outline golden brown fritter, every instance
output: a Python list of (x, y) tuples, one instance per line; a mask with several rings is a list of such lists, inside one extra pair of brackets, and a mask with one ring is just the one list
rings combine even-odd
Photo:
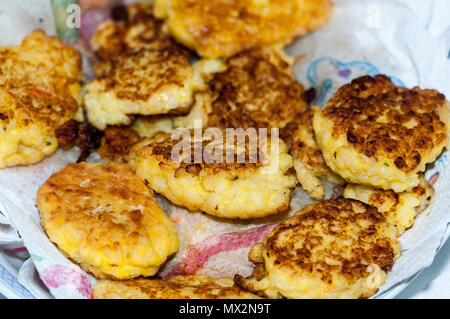
[(127, 152), (130, 146), (136, 143), (140, 140), (139, 134), (131, 128), (123, 126), (113, 126), (106, 129), (102, 138), (100, 147), (98, 150), (99, 155), (105, 160), (110, 161), (122, 162), (126, 162), (124, 156)]
[(292, 298), (366, 298), (372, 296), (385, 281), (386, 272), (390, 270), (400, 253), (400, 245), (396, 237), (396, 230), (376, 208), (358, 201), (340, 197), (309, 205), (277, 226), (260, 244), (256, 244), (248, 255), (257, 265), (252, 276), (248, 278), (235, 277), (235, 281), (240, 287), (269, 298), (283, 297)]
[(161, 47), (157, 41), (136, 51), (128, 52), (122, 54), (112, 60), (103, 63), (102, 72), (97, 79), (87, 84), (85, 100), (87, 114), (90, 122), (99, 129), (105, 129), (107, 125), (131, 125), (131, 115), (136, 114), (146, 115), (167, 114), (183, 114), (188, 113), (193, 103), (193, 96), (196, 85), (193, 70), (187, 57), (181, 53), (175, 44)]
[(312, 119), (315, 112), (320, 112), (320, 107), (314, 106), (300, 115), (298, 126), (292, 137), (292, 143), (291, 154), (294, 160), (294, 167), (296, 171), (297, 178), (302, 186), (310, 195), (313, 199), (324, 199), (325, 191), (320, 179), (323, 178), (332, 183), (343, 185), (345, 182), (337, 175), (333, 173), (325, 163), (321, 152), (318, 147), (316, 142), (312, 125)]
[(158, 134), (152, 138), (144, 139), (131, 148), (128, 162), (137, 175), (152, 189), (168, 198), (172, 203), (182, 206), (194, 211), (199, 210), (218, 217), (247, 219), (275, 214), (288, 208), (291, 196), (290, 190), (295, 187), (295, 177), (288, 175), (288, 170), (293, 166), (292, 159), (289, 155), (283, 142), (278, 139), (259, 140), (255, 133), (255, 139), (250, 139), (255, 148), (249, 146), (249, 142), (238, 141), (226, 142), (226, 133), (217, 129), (210, 129), (203, 132), (201, 138), (194, 137), (194, 131), (184, 130), (183, 138), (169, 134)]
[(75, 116), (78, 106), (74, 96), (78, 94), (81, 71), (81, 61), (80, 54), (74, 49), (64, 45), (60, 40), (54, 37), (47, 37), (42, 30), (38, 30), (25, 37), (21, 45), (12, 47), (0, 47), (0, 168), (19, 165), (33, 164), (39, 161), (44, 157), (54, 153), (58, 146), (55, 131), (57, 127)]
[[(194, 103), (188, 116), (140, 117), (134, 126), (140, 132), (141, 136), (151, 136), (158, 130), (169, 132), (173, 129), (182, 127), (192, 129), (196, 120), (201, 120), (202, 127), (235, 128), (267, 128), (270, 134), (270, 128), (280, 128), (280, 135), (288, 146), (293, 129), (299, 116), (307, 107), (306, 97), (302, 86), (295, 79), (292, 69), (292, 59), (288, 57), (280, 47), (270, 47), (272, 48), (257, 49), (245, 52), (222, 63), (215, 60), (201, 60), (193, 65), (196, 86), (200, 91), (194, 94)], [(210, 87), (201, 87), (201, 83), (209, 83)]]
[(184, 119), (180, 117), (175, 125), (193, 128), (193, 120), (202, 120), (203, 127), (234, 128), (267, 128), (269, 132), (271, 128), (280, 128), (280, 136), (284, 136), (283, 131), (296, 121), (300, 114), (307, 109), (305, 92), (301, 84), (296, 81), (291, 68), (291, 61), (278, 46), (270, 48), (250, 50), (239, 54), (225, 61), (227, 69), (222, 72), (215, 73), (209, 84), (211, 89), (201, 92), (196, 98), (196, 102), (190, 114)]
[(171, 41), (168, 32), (164, 30), (162, 23), (154, 18), (153, 13), (153, 6), (148, 3), (140, 3), (132, 5), (119, 7), (123, 11), (120, 15), (122, 19), (117, 21), (107, 20), (99, 25), (91, 41), (91, 45), (97, 56), (101, 60), (110, 60), (126, 52), (135, 51), (151, 43), (158, 42), (161, 46), (166, 45), (170, 45)]
[(126, 281), (117, 281), (101, 280), (94, 289), (94, 298), (97, 299), (257, 299), (260, 297), (236, 287), (231, 279), (214, 279), (204, 276), (175, 276), (165, 280), (155, 279), (141, 279)]
[(444, 95), (434, 90), (425, 90), (417, 88), (409, 89), (395, 86), (388, 77), (380, 74), (374, 77), (366, 76), (356, 79), (339, 89), (333, 98), (329, 100), (322, 112), (317, 112), (314, 116), (313, 125), (318, 145), (322, 152), (327, 165), (349, 182), (368, 185), (400, 192), (411, 189), (419, 184), (419, 173), (425, 171), (425, 165), (434, 161), (449, 143), (449, 110), (450, 106)]
[(188, 115), (179, 115), (139, 116), (133, 124), (133, 129), (137, 131), (141, 137), (151, 137), (158, 132), (170, 132), (177, 128), (184, 128), (193, 129), (195, 120), (200, 120), (202, 121), (200, 126), (206, 126), (207, 122), (207, 111), (211, 108), (212, 95), (208, 85), (215, 73), (226, 71), (226, 66), (221, 60), (207, 60), (203, 59), (196, 62), (192, 65), (194, 72), (194, 80), (197, 90), (194, 95), (194, 103)]
[(132, 121), (131, 115), (187, 114), (194, 103), (193, 92), (204, 89), (205, 84), (203, 70), (195, 65), (214, 65), (214, 61), (203, 61), (191, 66), (189, 62), (190, 52), (172, 40), (160, 22), (153, 17), (153, 9), (151, 4), (137, 4), (122, 7), (123, 13), (118, 15), (124, 19), (117, 21), (106, 21), (99, 26), (92, 40), (92, 46), (100, 60), (95, 69), (98, 78), (86, 85), (87, 93), (85, 99), (88, 118), (93, 125), (102, 130), (108, 125), (130, 125)]
[(209, 58), (229, 57), (247, 49), (265, 46), (280, 42), (285, 44), (293, 41), (296, 37), (304, 35), (311, 31), (321, 27), (327, 22), (331, 14), (332, 4), (331, 0), (181, 0), (155, 0), (155, 17), (166, 20), (168, 28), (176, 40), (190, 48), (196, 50), (199, 55)]
[[(217, 97), (212, 104), (211, 111), (208, 115), (208, 126), (224, 128), (282, 128), (301, 114), (307, 107), (304, 90), (301, 84), (297, 82), (293, 76), (288, 74), (258, 50), (244, 52), (227, 60), (228, 69), (224, 72), (216, 74), (210, 85)], [(288, 68), (284, 62), (283, 69)]]
[(362, 185), (348, 184), (345, 188), (344, 193), (344, 197), (359, 200), (373, 206), (377, 207), (380, 212), (385, 215), (387, 221), (396, 226), (399, 237), (409, 228), (413, 225), (415, 216), (427, 208), (434, 194), (434, 189), (422, 175), (421, 177), (421, 183), (408, 192), (396, 193), (391, 190), (376, 189), (369, 186)]
[(128, 279), (137, 277), (154, 275), (170, 255), (177, 251), (178, 245), (177, 233), (175, 227), (159, 206), (152, 193), (132, 172), (127, 164), (113, 163), (105, 164), (82, 163), (78, 164), (70, 164), (60, 171), (52, 175), (38, 190), (36, 202), (40, 212), (42, 224), (48, 236), (66, 256), (80, 265), (82, 269), (91, 273), (98, 278)]

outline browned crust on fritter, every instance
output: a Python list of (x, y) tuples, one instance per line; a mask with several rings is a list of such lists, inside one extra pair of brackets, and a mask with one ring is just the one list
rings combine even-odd
[[(15, 81), (18, 79), (28, 80), (30, 82), (38, 82), (43, 80), (38, 76), (49, 76), (56, 81), (51, 84), (66, 85), (75, 83), (79, 80), (81, 67), (81, 57), (79, 52), (75, 49), (65, 45), (58, 37), (47, 36), (43, 30), (38, 29), (23, 39), (22, 44), (18, 47), (0, 47), (0, 67), (1, 81), (2, 85), (10, 85), (14, 86)], [(33, 55), (29, 53), (34, 53), (42, 59), (33, 59)], [(29, 68), (35, 72), (23, 72)], [(48, 54), (46, 61), (41, 55)], [(22, 56), (21, 53), (27, 53)]]
[(127, 287), (131, 290), (139, 291), (150, 299), (226, 299), (255, 298), (258, 297), (233, 285), (229, 286), (221, 285), (219, 280), (215, 280), (205, 276), (175, 276), (167, 279), (140, 279), (125, 281), (112, 282), (112, 285), (123, 285)]
[[(42, 226), (53, 242), (52, 234), (59, 225), (71, 224), (75, 233), (86, 238), (78, 243), (80, 250), (88, 247), (107, 253), (116, 250), (124, 249), (124, 238), (131, 249), (142, 244), (142, 238), (149, 236), (149, 225), (153, 226), (161, 216), (165, 216), (162, 210), (154, 198), (152, 191), (148, 189), (142, 181), (138, 179), (126, 164), (118, 163), (99, 164), (85, 163), (68, 164), (65, 168), (51, 176), (40, 188), (37, 193), (36, 203), (40, 211)], [(98, 278), (114, 278), (109, 274), (103, 273), (100, 269), (86, 262), (78, 256), (67, 256), (81, 265), (84, 270), (92, 273)], [(58, 247), (66, 254), (64, 247)]]
[(169, 23), (176, 19), (179, 28), (185, 30), (193, 40), (195, 48), (201, 53), (207, 52), (216, 56), (227, 57), (238, 53), (244, 50), (280, 42), (289, 42), (298, 36), (305, 35), (310, 31), (321, 27), (326, 23), (331, 15), (332, 4), (331, 0), (271, 0), (259, 6), (256, 1), (228, 0), (177, 0), (170, 2)]
[(228, 69), (224, 72), (216, 74), (210, 84), (215, 98), (208, 116), (208, 126), (224, 128), (283, 128), (301, 114), (307, 107), (305, 92), (301, 84), (297, 82), (293, 76), (286, 72), (287, 64), (283, 62), (278, 66), (270, 62), (268, 58), (258, 50), (251, 50), (239, 54), (227, 60)]
[[(78, 164), (69, 164), (60, 171), (52, 175), (38, 190), (36, 200), (41, 216), (41, 223), (49, 237), (67, 257), (79, 264), (81, 268), (99, 278), (131, 278), (140, 275), (132, 270), (128, 273), (129, 268), (143, 268), (139, 271), (152, 271), (152, 267), (158, 267), (164, 260), (166, 253), (173, 253), (178, 245), (175, 229), (158, 204), (153, 196), (153, 192), (147, 188), (143, 182), (134, 175), (128, 165), (120, 163), (97, 164), (91, 163), (82, 163)], [(125, 276), (119, 275), (121, 270)]]
[[(52, 132), (61, 124), (75, 115), (78, 106), (70, 91), (68, 86), (78, 83), (81, 69), (81, 58), (79, 52), (72, 48), (64, 45), (57, 37), (47, 37), (42, 30), (36, 30), (24, 39), (20, 47), (0, 47), (0, 90), (2, 94), (7, 94), (8, 102), (5, 97), (0, 106), (0, 120), (6, 127), (11, 121), (15, 120), (19, 126), (27, 126), (33, 123), (43, 126)], [(45, 59), (41, 56), (48, 54)]]
[[(355, 200), (340, 198), (332, 199), (309, 206), (303, 211), (285, 221), (274, 229), (264, 242), (264, 248), (268, 256), (275, 258), (275, 264), (279, 263), (287, 267), (291, 267), (294, 272), (298, 271), (322, 274), (322, 281), (327, 282), (333, 278), (328, 275), (332, 272), (337, 272), (352, 282), (368, 275), (367, 268), (370, 264), (376, 264), (385, 271), (389, 271), (392, 267), (396, 257), (395, 251), (388, 238), (380, 237), (377, 229), (382, 223), (386, 223), (385, 217), (378, 212), (376, 208)], [(331, 245), (313, 253), (321, 255), (322, 262), (311, 262), (312, 249), (323, 243), (323, 238), (315, 234), (314, 227), (319, 226), (323, 233), (332, 237), (344, 239), (348, 234), (338, 231), (352, 225), (359, 225), (360, 228), (355, 238), (351, 238), (352, 243), (346, 247), (335, 247)], [(352, 258), (346, 258), (338, 254), (342, 250), (350, 250)], [(335, 266), (326, 262), (327, 258), (338, 262)], [(361, 248), (360, 244), (367, 245), (366, 249)], [(356, 214), (355, 209), (361, 211)]]
[[(154, 92), (163, 87), (169, 85), (175, 85), (183, 88), (185, 78), (178, 73), (179, 68), (190, 68), (189, 59), (179, 51), (177, 45), (170, 45), (161, 47), (157, 44), (153, 46), (147, 46), (135, 51), (125, 53), (110, 61), (104, 62), (102, 74), (98, 77), (105, 82), (105, 91), (114, 91), (118, 99), (137, 100), (146, 101)], [(190, 107), (175, 110), (177, 114), (184, 114), (188, 112)]]
[[(126, 52), (135, 51), (142, 47), (151, 43), (158, 42), (160, 46), (173, 45), (173, 41), (169, 37), (168, 33), (163, 30), (163, 22), (156, 20), (153, 16), (153, 6), (148, 3), (140, 3), (128, 6), (118, 6), (113, 9), (113, 19), (116, 15), (116, 20), (111, 20), (101, 24), (94, 35), (92, 40), (96, 55), (101, 60), (110, 60)], [(189, 54), (186, 50), (185, 54)]]
[(384, 203), (389, 202), (393, 203), (391, 210), (385, 215), (387, 215), (396, 209), (399, 203), (399, 194), (394, 192), (393, 190), (384, 190), (380, 189), (372, 194), (369, 199), (369, 204), (376, 207), (380, 207), (384, 205)]
[[(75, 115), (78, 105), (67, 89), (62, 87), (49, 87), (38, 89), (39, 84), (27, 83), (21, 83), (20, 86), (9, 86), (0, 87), (1, 94), (7, 94), (12, 103), (4, 104), (0, 104), (0, 120), (5, 126), (15, 119), (20, 125), (27, 126), (33, 123), (44, 126), (49, 132), (53, 132), (61, 124)], [(15, 107), (12, 110), (11, 106)]]
[[(62, 170), (54, 174), (42, 185), (37, 194), (37, 203), (54, 200), (57, 208), (45, 213), (48, 214), (47, 220), (54, 218), (59, 219), (64, 210), (64, 221), (69, 222), (78, 221), (86, 226), (96, 224), (95, 232), (105, 232), (105, 237), (111, 229), (123, 233), (127, 228), (130, 241), (138, 234), (146, 230), (139, 228), (143, 212), (130, 208), (126, 211), (111, 213), (106, 206), (105, 211), (101, 211), (95, 214), (90, 213), (98, 207), (87, 205), (87, 202), (80, 202), (81, 197), (86, 196), (85, 200), (89, 201), (88, 197), (93, 193), (103, 191), (114, 198), (148, 207), (156, 207), (157, 205), (150, 190), (134, 175), (126, 164), (112, 163), (93, 166), (88, 163), (69, 164)], [(115, 213), (122, 215), (129, 222), (125, 224), (117, 222)], [(98, 239), (103, 246), (105, 238), (98, 235)], [(89, 187), (82, 186), (85, 180), (89, 180)], [(98, 201), (93, 196), (92, 201)], [(114, 246), (113, 241), (109, 245)]]
[[(254, 152), (250, 153), (248, 139), (245, 144), (245, 148), (239, 150), (236, 146), (238, 142), (235, 138), (234, 147), (225, 145), (226, 143), (219, 143), (216, 149), (220, 152), (219, 146), (223, 148), (222, 157), (222, 162), (214, 161), (212, 157), (209, 161), (205, 161), (205, 148), (212, 142), (214, 142), (214, 138), (208, 139), (204, 137), (201, 147), (197, 141), (201, 141), (194, 138), (194, 130), (190, 130), (191, 136), (191, 143), (186, 145), (185, 151), (190, 150), (190, 157), (180, 158), (175, 158), (176, 162), (172, 159), (172, 151), (175, 145), (181, 142), (181, 139), (172, 139), (172, 133), (159, 133), (153, 138), (144, 140), (147, 145), (143, 146), (137, 145), (137, 147), (144, 147), (139, 151), (156, 157), (160, 161), (160, 165), (178, 166), (175, 172), (176, 176), (183, 174), (189, 174), (197, 176), (203, 171), (212, 174), (216, 174), (222, 171), (244, 171), (255, 170), (263, 165), (260, 152), (258, 146), (256, 152), (256, 158), (249, 158)], [(227, 162), (227, 151), (234, 153), (234, 163)], [(196, 162), (195, 153), (199, 154), (203, 154), (201, 162)], [(237, 162), (242, 155), (245, 151), (245, 163)], [(270, 140), (269, 138), (267, 149), (270, 150)], [(223, 134), (225, 141), (225, 131)], [(258, 145), (259, 140), (256, 140)]]
[(140, 140), (139, 135), (135, 131), (128, 127), (124, 126), (111, 126), (104, 131), (104, 135), (101, 141), (100, 149), (99, 147), (98, 151), (99, 155), (104, 159), (108, 161), (126, 162), (124, 157), (127, 153), (128, 149), (134, 144)]
[[(360, 153), (370, 157), (391, 159), (397, 168), (406, 172), (415, 170), (420, 164), (424, 156), (447, 139), (446, 126), (440, 119), (436, 110), (444, 105), (446, 99), (444, 95), (435, 90), (424, 90), (417, 88), (409, 89), (395, 86), (389, 78), (383, 75), (378, 75), (373, 77), (367, 76), (356, 79), (340, 88), (334, 97), (329, 100), (322, 114), (334, 122), (333, 133), (334, 137), (345, 135), (349, 143)], [(407, 127), (408, 122), (416, 122), (415, 127)]]
[(285, 143), (289, 151), (290, 150), (292, 149), (293, 141), (293, 137), (298, 128), (299, 123), (297, 122), (298, 118), (296, 119), (295, 119), (291, 122), (287, 123), (285, 127), (280, 128), (279, 135), (279, 136)]

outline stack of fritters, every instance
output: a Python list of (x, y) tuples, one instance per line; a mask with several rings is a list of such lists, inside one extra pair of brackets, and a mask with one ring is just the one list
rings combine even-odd
[(423, 176), (426, 164), (433, 162), (449, 143), (449, 104), (443, 95), (434, 90), (409, 89), (395, 86), (387, 76), (378, 75), (373, 77), (367, 76), (356, 79), (340, 88), (328, 102), (323, 110), (314, 107), (302, 115), (302, 120), (293, 138), (292, 154), (298, 178), (303, 188), (316, 198), (323, 198), (323, 188), (319, 178), (324, 178), (337, 184), (342, 184), (342, 179), (348, 183), (344, 191), (344, 197), (356, 199), (377, 207), (397, 229), (399, 237), (408, 228), (412, 226), (416, 214), (426, 209), (434, 192), (432, 187)]
[(400, 245), (397, 238), (413, 225), (416, 214), (426, 209), (434, 193), (433, 188), (424, 177), (425, 165), (434, 161), (449, 142), (449, 119), (450, 105), (442, 94), (434, 90), (409, 89), (395, 86), (385, 75), (361, 77), (340, 88), (323, 109), (314, 107), (302, 114), (298, 128), (293, 137), (291, 153), (294, 158), (294, 166), (303, 188), (316, 198), (323, 198), (324, 193), (320, 177), (339, 184), (344, 180), (349, 183), (345, 188), (343, 197), (312, 204), (279, 225), (261, 243), (254, 246), (249, 256), (256, 265), (252, 276), (248, 278), (236, 276), (235, 281), (239, 286), (265, 297), (312, 298), (359, 298), (372, 296), (385, 281), (386, 271), (390, 270), (400, 251)]
[(98, 128), (103, 130), (109, 125), (131, 124), (134, 115), (184, 114), (188, 113), (194, 101), (194, 92), (201, 88), (203, 84), (198, 82), (202, 75), (196, 75), (189, 61), (190, 53), (172, 40), (159, 22), (152, 15), (153, 7), (149, 4), (137, 4), (128, 8), (124, 7), (126, 19), (118, 21), (107, 21), (101, 24), (92, 40), (92, 46), (100, 60), (96, 67), (97, 79), (87, 84), (85, 100), (87, 114), (90, 122)]
[[(115, 10), (116, 20), (101, 23), (91, 43), (98, 59), (95, 71), (98, 78), (85, 85), (84, 105), (89, 122), (105, 132), (99, 152), (111, 164), (84, 164), (70, 165), (50, 178), (39, 190), (37, 201), (44, 227), (49, 236), (68, 257), (99, 278), (130, 279), (139, 276), (152, 276), (178, 245), (173, 226), (162, 214), (149, 189), (147, 194), (140, 188), (144, 184), (162, 194), (174, 203), (220, 217), (235, 218), (250, 218), (270, 215), (286, 210), (290, 201), (290, 191), (295, 185), (295, 177), (288, 172), (293, 164), (284, 142), (278, 140), (276, 136), (270, 137), (263, 143), (257, 139), (258, 146), (255, 154), (237, 145), (217, 142), (216, 149), (224, 151), (221, 161), (212, 163), (203, 157), (199, 163), (188, 163), (172, 158), (171, 151), (176, 145), (169, 134), (177, 127), (193, 128), (195, 120), (202, 119), (204, 128), (217, 126), (223, 134), (225, 128), (283, 128), (296, 119), (306, 108), (305, 93), (302, 86), (296, 81), (291, 68), (293, 59), (285, 55), (281, 45), (268, 48), (256, 48), (262, 44), (290, 41), (293, 37), (305, 31), (291, 30), (254, 45), (233, 49), (237, 55), (225, 60), (200, 60), (191, 64), (192, 53), (171, 39), (169, 28), (153, 17), (153, 7), (148, 4), (139, 4)], [(256, 296), (237, 288), (231, 280), (216, 280), (200, 277), (178, 277), (168, 280), (102, 281), (96, 289), (96, 297), (128, 296), (151, 298), (174, 297), (255, 298)], [(142, 181), (134, 180), (125, 164), (113, 163), (127, 161)], [(230, 150), (238, 162), (228, 163), (223, 161)], [(202, 155), (211, 139), (206, 138), (201, 149)], [(238, 159), (242, 150), (244, 155), (243, 162)], [(309, 14), (309, 7), (304, 9), (305, 17)], [(148, 137), (135, 145), (141, 137)], [(272, 144), (277, 146), (273, 154)]]
[(209, 62), (209, 67), (198, 73), (211, 75), (205, 80), (210, 86), (195, 95), (195, 102), (190, 113), (186, 116), (166, 117), (156, 120), (150, 117), (138, 120), (138, 129), (145, 136), (149, 136), (148, 131), (153, 132), (157, 126), (166, 132), (178, 127), (194, 128), (194, 122), (199, 120), (202, 127), (215, 127), (223, 129), (232, 128), (262, 128), (267, 129), (269, 134), (272, 128), (280, 129), (280, 135), (289, 146), (291, 142), (289, 128), (292, 123), (295, 127), (300, 115), (307, 109), (306, 93), (302, 85), (296, 80), (292, 70), (293, 59), (287, 56), (279, 45), (262, 49), (256, 49), (245, 51), (227, 59), (222, 64)]
[(366, 76), (356, 79), (340, 88), (332, 99), (328, 101), (324, 110), (314, 115), (313, 125), (317, 143), (323, 154), (326, 163), (332, 170), (340, 175), (348, 182), (368, 185), (385, 189), (392, 189), (397, 192), (407, 191), (420, 184), (420, 173), (425, 171), (425, 165), (434, 161), (449, 143), (448, 103), (444, 95), (435, 90), (409, 89), (395, 86), (389, 78), (383, 75), (378, 75), (374, 77)]
[(396, 237), (396, 230), (376, 208), (355, 200), (339, 198), (316, 203), (303, 208), (300, 212), (281, 223), (259, 244), (255, 245), (250, 253), (251, 260), (256, 263), (253, 275), (247, 279), (236, 275), (235, 280), (238, 286), (268, 298), (286, 297), (291, 298), (360, 298), (372, 296), (385, 281), (386, 274), (400, 254), (400, 245)]
[[(450, 106), (443, 95), (434, 90), (410, 89), (396, 86), (384, 75), (361, 77), (340, 88), (323, 109), (317, 106), (309, 107), (307, 95), (291, 69), (295, 60), (284, 53), (284, 46), (299, 36), (322, 26), (330, 17), (332, 3), (328, 0), (239, 1), (235, 0), (156, 0), (154, 6), (147, 3), (115, 8), (115, 20), (101, 23), (90, 44), (97, 57), (96, 79), (85, 85), (84, 105), (88, 121), (104, 134), (99, 152), (108, 164), (71, 164), (53, 175), (39, 189), (36, 200), (43, 226), (49, 237), (67, 257), (101, 280), (93, 292), (96, 298), (362, 298), (376, 294), (400, 253), (399, 236), (412, 226), (416, 215), (428, 206), (435, 192), (424, 176), (426, 165), (433, 162), (450, 142)], [(37, 30), (26, 38), (21, 46), (0, 49), (0, 167), (35, 163), (57, 150), (55, 130), (77, 114), (81, 65), (79, 53)], [(177, 251), (179, 245), (175, 227), (156, 201), (153, 191), (163, 195), (173, 204), (221, 218), (238, 219), (259, 218), (288, 211), (297, 180), (313, 199), (323, 200), (326, 194), (321, 180), (345, 186), (344, 197), (317, 202), (304, 208), (275, 227), (273, 231), (251, 249), (249, 259), (256, 264), (253, 273), (249, 278), (218, 279), (196, 276), (176, 276), (172, 278), (137, 278), (155, 276), (164, 263)], [(229, 139), (227, 128), (244, 137)], [(260, 129), (267, 130), (268, 136), (258, 135)]]

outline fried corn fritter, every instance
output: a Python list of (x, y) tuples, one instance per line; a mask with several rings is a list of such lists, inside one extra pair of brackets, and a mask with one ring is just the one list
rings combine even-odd
[(216, 74), (210, 84), (213, 90), (213, 94), (217, 97), (212, 104), (211, 110), (208, 114), (208, 126), (224, 128), (277, 128), (281, 129), (307, 109), (305, 92), (302, 85), (296, 81), (293, 75), (288, 71), (291, 67), (278, 56), (274, 64), (275, 51), (270, 55), (260, 50), (252, 50), (237, 55), (227, 60), (228, 69), (224, 72)]
[(139, 116), (132, 126), (135, 131), (142, 137), (152, 137), (158, 132), (170, 132), (177, 128), (186, 128), (193, 129), (195, 120), (202, 120), (202, 126), (206, 126), (208, 120), (207, 115), (207, 111), (210, 110), (212, 101), (212, 94), (208, 84), (216, 73), (226, 71), (226, 66), (221, 60), (208, 60), (204, 59), (198, 61), (193, 64), (194, 76), (197, 90), (199, 91), (194, 93), (194, 103), (188, 115), (171, 115), (149, 116)]
[[(174, 204), (185, 207), (193, 211), (199, 210), (218, 217), (246, 219), (276, 214), (288, 208), (291, 196), (290, 191), (296, 184), (295, 177), (286, 173), (293, 165), (292, 159), (286, 150), (284, 143), (280, 139), (255, 140), (255, 150), (246, 145), (241, 145), (216, 139), (216, 135), (208, 136), (207, 130), (200, 138), (195, 137), (193, 131), (185, 130), (189, 134), (181, 140), (177, 138), (172, 139), (170, 134), (158, 134), (152, 138), (144, 139), (132, 147), (128, 158), (128, 162), (137, 175), (152, 189), (168, 198)], [(184, 144), (183, 150), (179, 147)], [(277, 151), (275, 146), (280, 146)], [(220, 134), (226, 135), (219, 130)]]
[(152, 14), (153, 10), (151, 4), (139, 4), (123, 8), (126, 19), (119, 21), (108, 21), (101, 24), (93, 38), (92, 45), (100, 61), (96, 66), (97, 79), (87, 84), (85, 101), (88, 117), (91, 123), (98, 128), (103, 130), (108, 125), (131, 125), (133, 115), (187, 114), (194, 103), (194, 92), (205, 88), (204, 80), (208, 76), (203, 73), (221, 61), (200, 61), (193, 66), (189, 63), (190, 53), (184, 48), (177, 44), (168, 36), (160, 22), (154, 19)]
[(317, 143), (328, 166), (347, 181), (356, 184), (362, 184), (384, 189), (391, 189), (397, 192), (407, 191), (419, 185), (420, 181), (419, 173), (425, 171), (426, 164), (433, 162), (449, 143), (450, 118), (449, 113), (450, 106), (444, 95), (434, 90), (426, 90), (417, 88), (409, 89), (395, 86), (389, 78), (383, 75), (365, 76), (354, 80), (349, 84), (342, 86), (321, 112), (314, 113), (313, 126)]
[(251, 50), (243, 52), (225, 61), (226, 71), (217, 72), (209, 82), (210, 90), (205, 90), (196, 98), (196, 102), (188, 116), (179, 118), (175, 125), (192, 128), (194, 120), (203, 120), (203, 127), (234, 128), (267, 128), (270, 132), (270, 128), (280, 128), (280, 137), (285, 128), (297, 120), (301, 113), (306, 110), (308, 106), (304, 89), (302, 85), (296, 81), (292, 69), (292, 60), (278, 47)]
[(188, 59), (179, 49), (177, 45), (173, 44), (160, 46), (159, 41), (135, 51), (124, 53), (110, 61), (104, 62), (103, 73), (95, 80), (86, 85), (86, 92), (85, 101), (87, 113), (90, 122), (99, 129), (104, 130), (107, 125), (129, 125), (132, 121), (130, 116), (134, 114), (148, 115), (165, 114), (179, 114), (188, 113), (193, 103), (193, 93), (195, 89), (194, 73)]
[(396, 193), (391, 190), (376, 189), (369, 186), (352, 184), (348, 184), (345, 188), (344, 193), (344, 197), (349, 198), (356, 199), (378, 208), (378, 211), (385, 215), (387, 221), (396, 226), (399, 237), (409, 228), (413, 225), (415, 216), (427, 208), (434, 194), (434, 189), (422, 175), (420, 184), (408, 192)]
[(295, 168), (298, 180), (304, 189), (309, 193), (312, 198), (320, 200), (324, 198), (325, 192), (324, 188), (321, 182), (321, 177), (332, 183), (342, 185), (345, 183), (339, 176), (333, 173), (325, 163), (321, 152), (316, 143), (314, 133), (312, 126), (312, 119), (315, 112), (320, 112), (320, 107), (314, 106), (300, 115), (297, 130), (293, 133), (292, 142), (291, 154), (294, 160), (294, 168)]
[(122, 11), (119, 15), (121, 19), (117, 20), (108, 20), (100, 24), (97, 29), (91, 40), (91, 46), (99, 59), (104, 61), (111, 60), (126, 52), (135, 51), (153, 42), (159, 42), (162, 46), (164, 43), (169, 44), (171, 41), (168, 33), (164, 28), (161, 22), (155, 19), (153, 15), (153, 6), (148, 3), (139, 3), (133, 5), (116, 7)]
[(185, 116), (139, 117), (134, 126), (141, 136), (150, 137), (159, 130), (167, 132), (180, 127), (192, 129), (196, 120), (200, 120), (203, 127), (234, 128), (269, 128), (281, 128), (280, 134), (286, 143), (290, 142), (289, 138), (283, 138), (288, 135), (284, 133), (289, 125), (293, 124), (307, 107), (304, 89), (295, 79), (292, 69), (292, 59), (285, 54), (280, 46), (251, 50), (229, 59), (225, 63), (215, 60), (201, 60), (193, 65), (196, 86), (200, 90), (193, 95), (195, 101), (189, 114)]
[(193, 0), (155, 0), (155, 18), (166, 19), (167, 25), (172, 35), (177, 41), (194, 50), (201, 56), (209, 58), (218, 58), (231, 56), (247, 49), (265, 46), (280, 42), (286, 44), (292, 41), (297, 37), (305, 35), (309, 32), (323, 26), (330, 18), (332, 6), (332, 0)]
[(143, 116), (139, 116), (132, 126), (135, 131), (142, 137), (152, 137), (158, 132), (170, 132), (177, 128), (194, 128), (194, 120), (201, 120), (204, 126), (207, 122), (206, 110), (209, 110), (211, 106), (212, 95), (208, 85), (215, 73), (226, 71), (226, 66), (221, 60), (208, 60), (204, 59), (198, 61), (193, 64), (195, 86), (199, 89), (194, 95), (194, 103), (189, 114), (176, 116), (177, 115)]
[(306, 298), (367, 298), (375, 294), (380, 286), (385, 282), (386, 272), (390, 270), (394, 262), (400, 253), (400, 244), (396, 237), (396, 230), (376, 208), (358, 201), (340, 197), (312, 204), (304, 208), (298, 213), (282, 222), (260, 243), (255, 245), (250, 252), (249, 256), (256, 266), (250, 278), (234, 277), (238, 286), (265, 297), (274, 298), (284, 297), (301, 299)]
[(81, 61), (80, 54), (74, 49), (64, 45), (60, 40), (54, 37), (47, 37), (43, 30), (38, 30), (25, 37), (21, 45), (12, 47), (0, 47), (0, 168), (38, 163), (42, 158), (55, 152), (58, 146), (55, 130), (60, 125), (74, 117), (79, 106), (74, 96), (78, 95), (81, 72)]
[(214, 279), (204, 276), (175, 276), (165, 280), (155, 279), (139, 279), (127, 281), (120, 281), (100, 280), (93, 292), (95, 299), (259, 299), (259, 297), (253, 294), (236, 287), (232, 279)]
[(80, 265), (82, 269), (91, 273), (98, 278), (128, 279), (137, 277), (154, 275), (169, 256), (178, 250), (178, 239), (175, 227), (159, 206), (152, 193), (132, 172), (126, 164), (115, 163), (105, 164), (81, 163), (79, 164), (70, 164), (50, 177), (38, 190), (36, 202), (40, 212), (42, 225), (49, 237), (67, 257)]

